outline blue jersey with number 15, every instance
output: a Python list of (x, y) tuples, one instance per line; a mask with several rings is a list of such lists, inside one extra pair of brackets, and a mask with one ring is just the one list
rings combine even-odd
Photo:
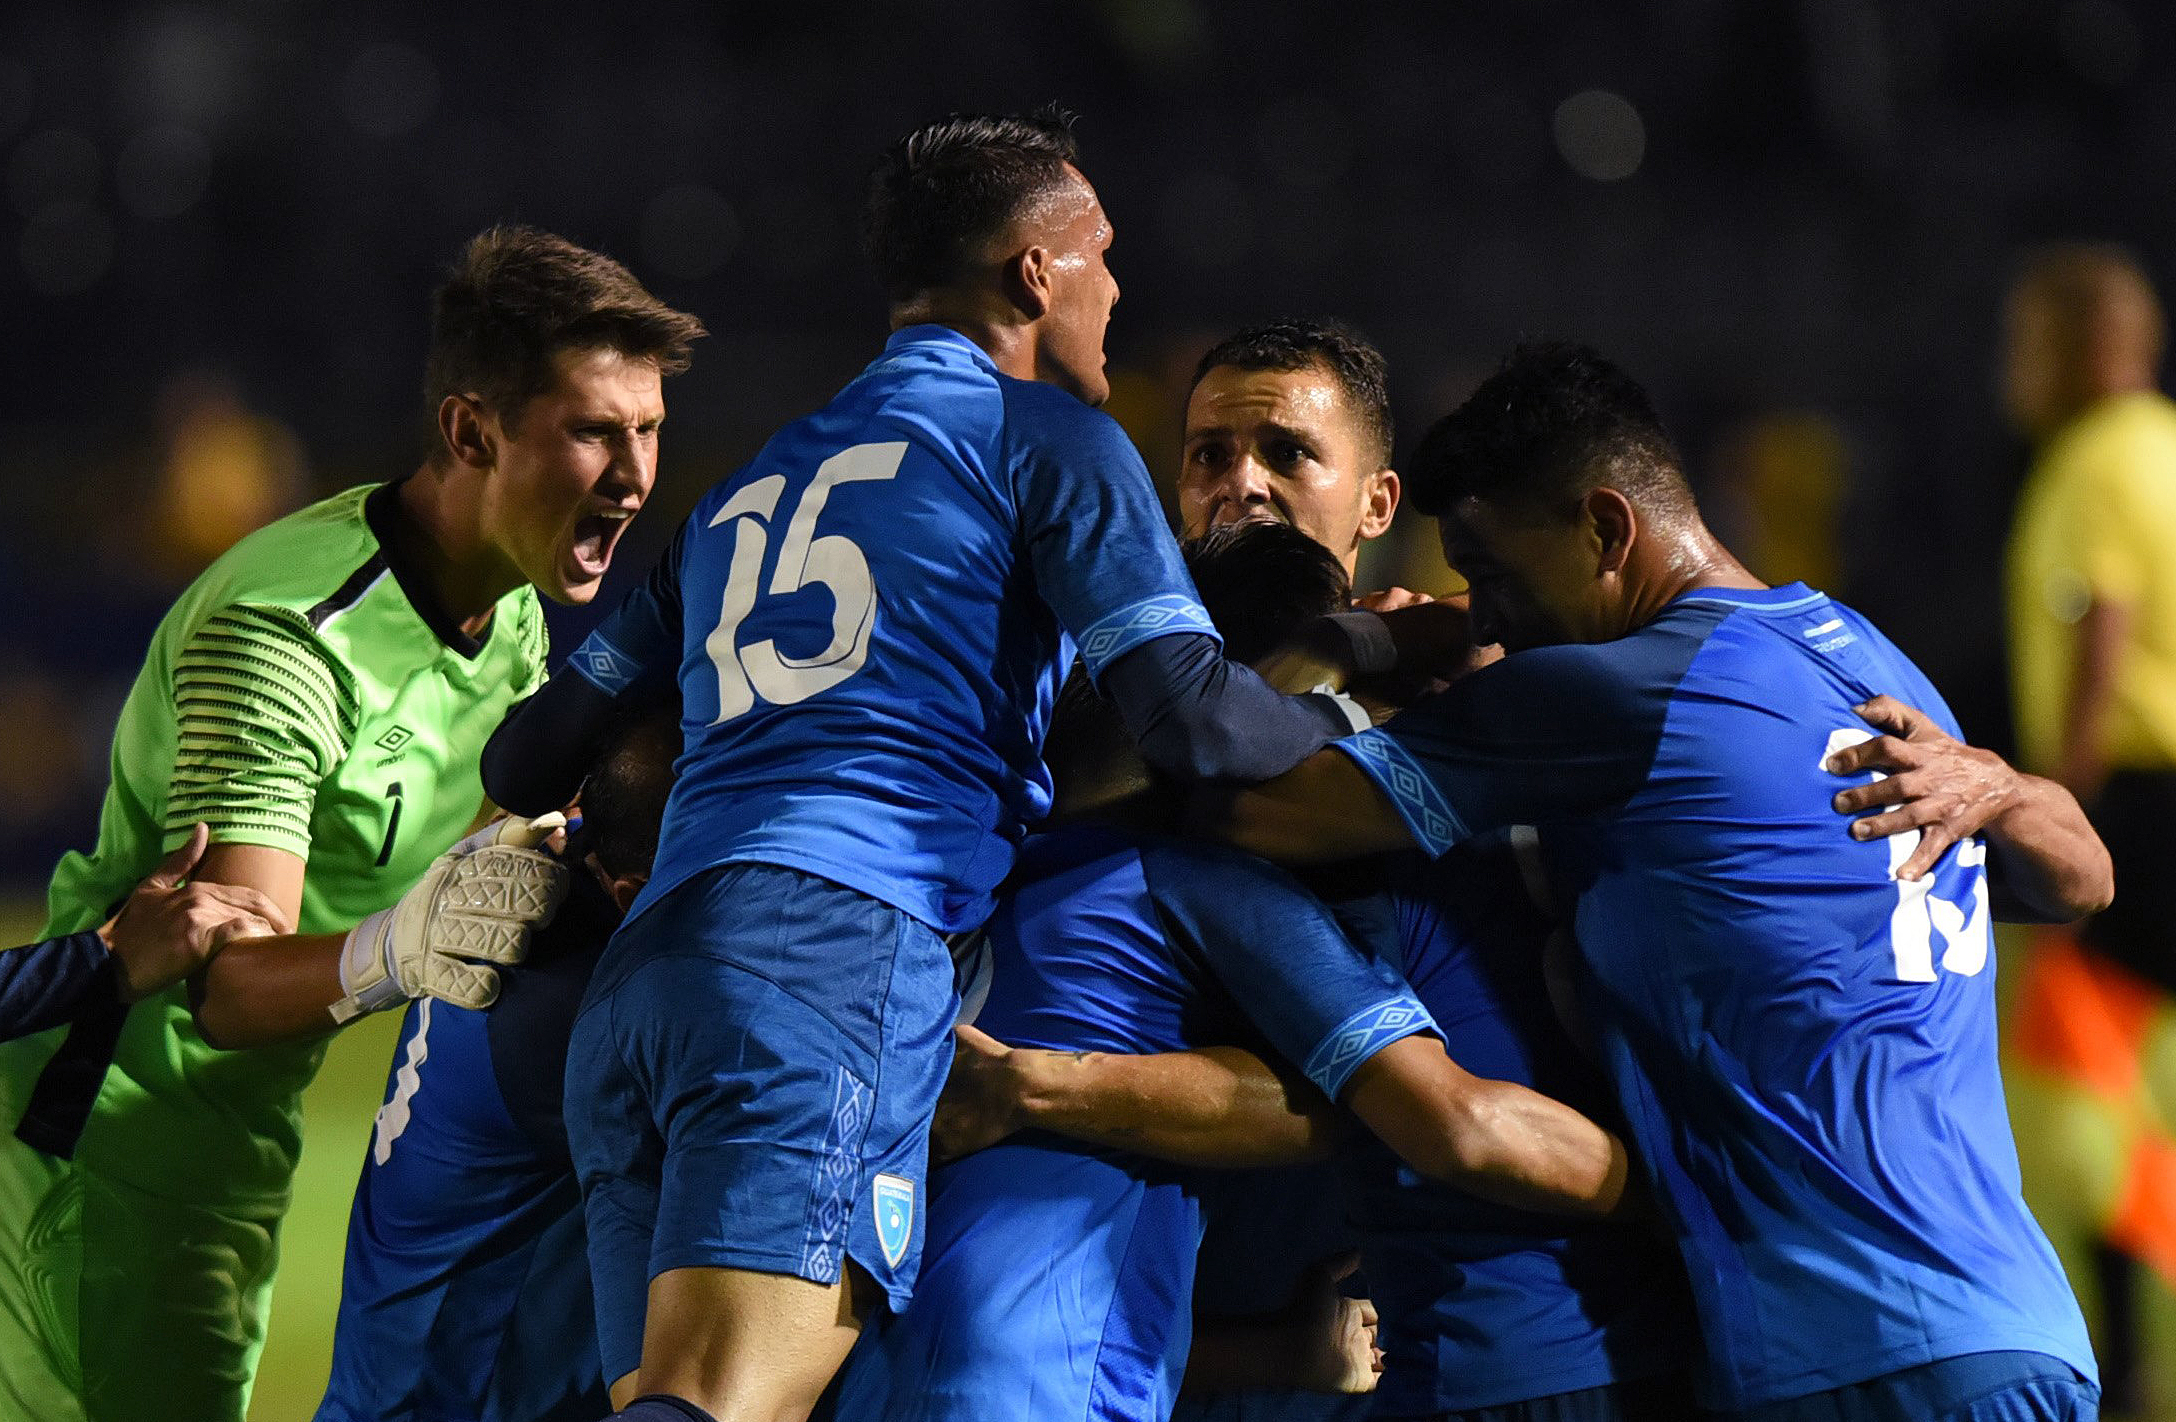
[(1049, 809), (1051, 785), (1040, 751), (1056, 689), (1077, 645), (1091, 675), (1150, 638), (1182, 632), (1212, 635), (1140, 456), (1114, 421), (1053, 386), (1007, 378), (973, 342), (942, 326), (900, 330), (878, 360), (820, 411), (783, 429), (748, 465), (704, 495), (654, 576), (576, 651), (571, 664), (609, 693), (654, 666), (678, 666), (685, 738), (654, 873), (634, 912), (691, 875), (716, 864), (750, 860), (796, 868), (851, 887), (948, 932), (981, 922), (1027, 825)]

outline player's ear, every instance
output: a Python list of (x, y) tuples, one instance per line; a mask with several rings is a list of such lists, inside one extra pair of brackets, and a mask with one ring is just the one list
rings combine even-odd
[(594, 851), (584, 857), (584, 865), (622, 914), (626, 913), (647, 881), (647, 873), (615, 873), (605, 868)]
[(631, 909), (633, 903), (647, 882), (648, 874), (622, 874), (613, 877), (606, 886), (614, 903), (623, 915)]
[(1367, 491), (1359, 531), (1360, 537), (1364, 540), (1380, 537), (1390, 527), (1401, 498), (1402, 483), (1395, 469), (1385, 467), (1374, 475)]
[(1637, 514), (1629, 500), (1618, 490), (1603, 485), (1590, 492), (1582, 502), (1597, 548), (1597, 573), (1620, 573), (1629, 557), (1630, 548), (1638, 530)]
[(449, 394), (442, 401), (438, 411), (437, 422), (443, 445), (448, 453), (456, 462), (478, 469), (489, 468), (495, 463), (492, 435), (481, 403), (471, 395)]
[(1050, 309), (1054, 255), (1048, 247), (1032, 245), (1005, 260), (1003, 267), (1003, 284), (1007, 299), (1029, 320), (1038, 319)]

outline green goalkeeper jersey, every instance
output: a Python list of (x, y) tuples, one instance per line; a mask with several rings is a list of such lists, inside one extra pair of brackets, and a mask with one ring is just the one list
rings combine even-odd
[[(185, 592), (161, 623), (119, 720), (95, 851), (65, 856), (50, 882), (48, 936), (96, 925), (198, 820), (209, 824), (212, 842), (277, 846), (307, 861), (297, 932), (336, 933), (394, 902), (475, 818), (481, 805), (480, 750), (511, 704), (536, 689), (544, 672), (546, 638), (538, 598), (527, 586), (502, 598), (480, 643), (441, 614), (401, 550), (416, 537), (395, 514), (393, 485), (356, 488), (276, 522), (236, 544)], [(299, 1097), (323, 1058), (324, 1043), (224, 1052), (211, 1048), (195, 1030), (183, 985), (130, 1008), (74, 1156), (82, 1166), (161, 1197), (254, 1213), (283, 1205), (300, 1148)], [(56, 1048), (57, 1033), (0, 1048), (0, 1079), (18, 1106)]]

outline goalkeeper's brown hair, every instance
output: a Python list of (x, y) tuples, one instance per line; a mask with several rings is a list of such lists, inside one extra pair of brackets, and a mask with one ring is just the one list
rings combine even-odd
[(706, 333), (700, 319), (658, 301), (619, 261), (532, 226), (494, 225), (469, 241), (434, 293), (432, 327), (425, 377), (426, 412), (435, 435), (437, 411), (448, 396), (474, 396), (512, 429), (527, 401), (551, 386), (555, 359), (564, 352), (607, 349), (654, 366), (664, 376), (686, 370), (694, 341)]

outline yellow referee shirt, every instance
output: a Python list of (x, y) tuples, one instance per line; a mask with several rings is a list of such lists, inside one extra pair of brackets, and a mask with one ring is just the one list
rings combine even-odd
[(2132, 622), (2119, 662), (2105, 744), (2111, 768), (2176, 768), (2176, 404), (2156, 391), (2110, 396), (2085, 410), (2047, 443), (2026, 483), (2008, 553), (2008, 598), (2015, 705), (2022, 757), (2027, 768), (2046, 774), (2059, 758), (2063, 715), (2070, 696), (2079, 622), (2092, 600), (2129, 608)]

